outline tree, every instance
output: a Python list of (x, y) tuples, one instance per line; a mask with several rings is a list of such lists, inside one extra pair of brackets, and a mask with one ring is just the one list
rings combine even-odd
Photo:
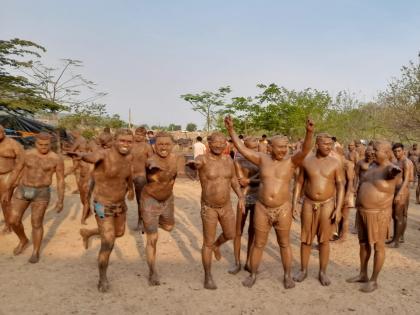
[(186, 130), (189, 132), (193, 132), (197, 130), (197, 125), (193, 123), (188, 123), (186, 126)]
[(0, 40), (0, 105), (4, 106), (8, 108), (22, 110), (34, 113), (41, 110), (56, 111), (63, 109), (62, 105), (52, 100), (48, 99), (43, 96), (38, 86), (29, 80), (29, 78), (21, 75), (16, 75), (17, 71), (24, 71), (31, 68), (34, 63), (31, 58), (41, 58), (41, 53), (47, 50), (43, 47), (33, 42), (16, 38), (9, 40)]
[(219, 111), (223, 110), (226, 104), (225, 98), (231, 91), (230, 86), (218, 88), (217, 92), (212, 92), (206, 91), (196, 94), (187, 94), (181, 95), (181, 98), (190, 103), (193, 110), (198, 112), (205, 117), (206, 123), (206, 127), (207, 131), (211, 130), (215, 123), (215, 119)]
[(70, 110), (75, 110), (76, 108), (96, 101), (107, 94), (107, 93), (96, 91), (96, 84), (92, 81), (85, 79), (77, 70), (83, 66), (82, 61), (73, 59), (61, 59), (62, 64), (59, 68), (48, 67), (44, 65), (39, 61), (32, 63), (31, 68), (33, 74), (29, 74), (34, 83), (38, 88), (43, 97), (53, 102), (57, 102), (66, 106)]

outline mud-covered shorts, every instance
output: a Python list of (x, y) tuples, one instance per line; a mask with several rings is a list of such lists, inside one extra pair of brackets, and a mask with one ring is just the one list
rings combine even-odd
[(359, 243), (362, 244), (374, 244), (378, 242), (383, 243), (389, 236), (389, 225), (391, 218), (391, 209), (370, 209), (358, 208), (356, 215), (356, 224), (358, 233)]
[(140, 206), (144, 227), (146, 233), (156, 233), (159, 226), (172, 226), (175, 224), (174, 211), (174, 198), (173, 194), (164, 201), (158, 201), (143, 190), (141, 194), (140, 202)]
[(94, 200), (94, 211), (96, 215), (97, 216), (102, 219), (106, 217), (117, 217), (127, 212), (127, 207), (125, 201), (121, 203), (115, 204), (105, 204), (107, 205), (97, 202), (99, 201)]
[(32, 187), (21, 185), (19, 185), (16, 189), (13, 196), (14, 198), (31, 202), (49, 202), (51, 193), (51, 191), (50, 187)]
[(205, 205), (202, 201), (201, 208), (201, 216), (203, 224), (203, 231), (206, 236), (207, 234), (207, 228), (216, 231), (217, 222), (220, 222), (224, 236), (228, 239), (233, 239), (235, 236), (235, 214), (229, 201), (225, 206), (220, 207), (212, 206)]

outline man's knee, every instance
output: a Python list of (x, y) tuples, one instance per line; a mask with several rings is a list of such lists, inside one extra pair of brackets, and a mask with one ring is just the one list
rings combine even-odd
[(155, 247), (157, 243), (158, 239), (158, 234), (156, 233), (149, 233), (151, 234), (147, 234), (147, 244), (152, 246)]
[(107, 237), (109, 238), (106, 238), (102, 239), (101, 244), (101, 251), (112, 251), (113, 247), (114, 247), (115, 237), (113, 238)]
[(235, 238), (236, 234), (234, 229), (229, 229), (231, 230), (223, 231), (223, 235), (226, 240), (233, 240)]
[(256, 237), (254, 241), (254, 247), (255, 247), (260, 249), (265, 247), (267, 243), (267, 240), (266, 239), (262, 239), (258, 237)]

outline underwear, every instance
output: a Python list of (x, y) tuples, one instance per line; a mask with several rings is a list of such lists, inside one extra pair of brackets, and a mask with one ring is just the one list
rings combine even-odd
[(39, 201), (48, 202), (50, 199), (51, 190), (50, 187), (32, 187), (21, 185), (19, 185), (16, 190), (14, 196), (17, 199), (35, 202)]
[(379, 242), (384, 242), (389, 236), (389, 225), (391, 218), (391, 209), (367, 209), (359, 207), (356, 214), (356, 224), (358, 233), (359, 243), (372, 244)]
[(273, 226), (277, 230), (290, 230), (292, 222), (292, 208), (290, 202), (286, 202), (278, 207), (268, 207), (263, 204), (258, 200), (255, 207), (254, 216), (254, 229), (264, 232), (268, 232)]
[(127, 211), (127, 207), (125, 201), (122, 202), (118, 204), (110, 204), (104, 205), (94, 200), (94, 209), (95, 213), (99, 218), (103, 219), (106, 217), (117, 217), (123, 214)]

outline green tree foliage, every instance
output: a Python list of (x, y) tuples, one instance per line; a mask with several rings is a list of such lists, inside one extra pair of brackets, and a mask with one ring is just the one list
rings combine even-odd
[(193, 123), (188, 123), (186, 126), (186, 130), (189, 132), (193, 132), (197, 130), (197, 125)]
[(181, 95), (181, 98), (191, 104), (193, 110), (199, 113), (205, 117), (206, 123), (206, 130), (209, 131), (216, 125), (216, 118), (219, 112), (225, 107), (226, 103), (226, 97), (231, 91), (230, 86), (220, 88), (215, 92), (206, 91), (196, 94), (187, 94)]
[(116, 129), (124, 127), (127, 127), (127, 123), (121, 120), (120, 116), (116, 114), (111, 116), (107, 113), (105, 104), (91, 103), (92, 104), (82, 105), (74, 107), (74, 112), (65, 116), (59, 120), (59, 126), (64, 128), (71, 129), (77, 129), (82, 130), (84, 134), (95, 134), (96, 130), (99, 130), (105, 127)]
[(182, 126), (180, 125), (175, 124), (171, 123), (167, 128), (168, 131), (178, 131), (182, 130)]
[(10, 108), (23, 110), (31, 112), (36, 112), (41, 110), (56, 111), (63, 109), (60, 104), (44, 97), (37, 85), (30, 81), (30, 77), (16, 74), (19, 71), (23, 73), (27, 70), (31, 68), (34, 62), (31, 58), (37, 58), (41, 57), (41, 53), (46, 51), (45, 48), (33, 42), (16, 38), (9, 40), (0, 40), (0, 105)]

